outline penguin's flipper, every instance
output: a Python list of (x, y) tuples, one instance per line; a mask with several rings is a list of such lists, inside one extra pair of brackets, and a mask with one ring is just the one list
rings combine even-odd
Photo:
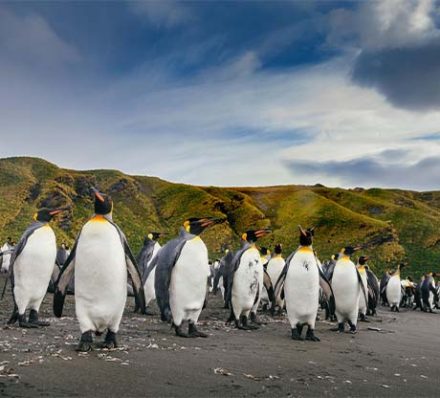
[(144, 290), (142, 282), (142, 277), (141, 275), (135, 259), (130, 249), (126, 240), (124, 238), (124, 248), (126, 259), (127, 270), (130, 276), (131, 281), (136, 302), (136, 306), (141, 309), (142, 313), (144, 313), (146, 309), (145, 300)]
[(273, 288), (272, 282), (269, 275), (266, 270), (267, 269), (264, 269), (263, 284), (266, 289), (268, 296), (269, 299), (271, 303), (274, 303), (275, 301), (274, 286)]
[(65, 298), (71, 280), (74, 274), (75, 260), (77, 245), (79, 239), (79, 235), (72, 249), (70, 254), (66, 260), (61, 270), (57, 280), (55, 284), (55, 288), (53, 306), (54, 315), (57, 317), (61, 317), (62, 315)]
[[(153, 271), (157, 264), (157, 260), (158, 256), (156, 255), (153, 259), (148, 266), (149, 267), (144, 268), (144, 271), (142, 277), (142, 285), (144, 286), (146, 282), (152, 271)], [(159, 249), (158, 253), (159, 253), (161, 249)]]
[(362, 278), (359, 271), (355, 265), (356, 275), (357, 273), (358, 282), (361, 288), (361, 290), (365, 300), (365, 303), (368, 303), (368, 297), (363, 283)]

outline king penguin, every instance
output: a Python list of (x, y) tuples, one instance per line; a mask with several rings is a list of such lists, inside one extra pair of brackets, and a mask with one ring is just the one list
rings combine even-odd
[(360, 248), (354, 248), (350, 246), (344, 248), (339, 255), (334, 270), (331, 282), (333, 291), (335, 296), (336, 311), (336, 315), (338, 322), (338, 326), (337, 330), (344, 333), (344, 325), (347, 321), (353, 334), (357, 332), (357, 324), (359, 305), (359, 295), (362, 294), (366, 297), (363, 284), (362, 279), (354, 263), (350, 259), (350, 255)]
[[(38, 211), (34, 216), (34, 221), (26, 230), (20, 239), (11, 256), (10, 267), (11, 280), (13, 288), (14, 308), (13, 313), (7, 324), (13, 324), (18, 320), (20, 327), (28, 328), (32, 328), (40, 326), (49, 326), (49, 323), (38, 320), (38, 313), (40, 306), (47, 291), (55, 263), (57, 249), (56, 244), (56, 237), (49, 223), (55, 215), (63, 211), (64, 209), (51, 209), (43, 208)], [(25, 310), (30, 307), (29, 319), (26, 321)]]
[[(176, 335), (182, 337), (208, 337), (205, 333), (199, 331), (196, 326), (197, 322), (205, 301), (207, 290), (207, 279), (210, 274), (208, 252), (205, 244), (199, 236), (206, 228), (222, 221), (211, 217), (190, 218), (184, 222), (178, 237), (166, 243), (160, 250), (150, 266), (156, 267), (155, 280), (156, 299), (161, 312), (161, 320), (172, 322)], [(188, 334), (181, 329), (184, 321), (188, 321)]]
[[(277, 244), (274, 249), (274, 255), (269, 261), (267, 265), (267, 273), (270, 279), (272, 286), (275, 287), (277, 280), (278, 282), (279, 277), (283, 270), (285, 265), (285, 260), (282, 255), (282, 244)], [(284, 306), (284, 300), (280, 296), (274, 296), (274, 301), (271, 308), (273, 314), (277, 309), (279, 314), (281, 314), (283, 310)]]
[(400, 303), (402, 296), (402, 289), (400, 277), (400, 271), (405, 265), (402, 263), (398, 265), (397, 269), (390, 277), (386, 283), (385, 290), (387, 302), (389, 303), (392, 312), (399, 312)]
[[(365, 256), (360, 256), (358, 260), (357, 268), (362, 280), (363, 287), (365, 292), (368, 292), (368, 284), (366, 264), (369, 258)], [(367, 315), (368, 305), (368, 294), (367, 297), (360, 293), (359, 298), (359, 313), (360, 321), (368, 322), (366, 315)]]
[(81, 336), (77, 351), (91, 351), (93, 340), (92, 333), (99, 334), (107, 330), (103, 348), (113, 348), (118, 347), (116, 337), (124, 309), (127, 296), (127, 270), (132, 281), (134, 293), (140, 307), (144, 310), (145, 304), (141, 278), (137, 265), (124, 234), (112, 220), (113, 201), (111, 197), (100, 192), (96, 189), (92, 188), (95, 198), (95, 214), (83, 227), (79, 234), (72, 250), (62, 269), (56, 288), (54, 299), (54, 313), (59, 318), (62, 314), (64, 300), (70, 279), (74, 274), (75, 286), (75, 308), (81, 331)]
[[(142, 275), (143, 285), (145, 296), (145, 303), (146, 307), (145, 312), (148, 316), (153, 314), (148, 309), (149, 303), (156, 298), (155, 290), (154, 286), (155, 272), (155, 267), (150, 270), (148, 268), (154, 258), (161, 247), (158, 240), (161, 236), (161, 232), (150, 232), (144, 240), (144, 244), (137, 258), (137, 261)], [(135, 307), (135, 312), (137, 312), (139, 308)]]
[(380, 295), (380, 291), (379, 280), (369, 266), (365, 264), (367, 278), (368, 294), (368, 303), (367, 314), (370, 315), (375, 316), (377, 313), (376, 309), (379, 303)]
[(319, 292), (321, 286), (328, 299), (332, 301), (333, 293), (330, 284), (324, 275), (318, 263), (318, 261), (312, 247), (314, 233), (314, 229), (310, 228), (305, 230), (299, 225), (299, 248), (287, 258), (285, 267), (282, 272), (276, 284), (276, 290), (279, 290), (280, 285), (284, 282), (284, 293), (287, 313), (291, 327), (291, 337), (295, 340), (303, 340), (305, 339), (301, 336), (303, 327), (307, 324), (308, 328), (306, 333), (305, 340), (317, 341), (321, 340), (314, 333), (315, 325), (319, 303)]
[(271, 232), (269, 229), (261, 229), (257, 230), (250, 230), (242, 235), (242, 247), (235, 253), (231, 263), (231, 271), (228, 277), (227, 299), (231, 310), (230, 316), (227, 323), (234, 321), (237, 328), (247, 330), (259, 328), (254, 325), (248, 325), (248, 318), (251, 313), (255, 314), (260, 298), (264, 280), (264, 271), (259, 252), (255, 245), (256, 241)]

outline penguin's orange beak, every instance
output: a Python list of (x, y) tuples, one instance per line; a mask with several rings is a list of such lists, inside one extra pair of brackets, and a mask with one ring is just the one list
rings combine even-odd
[(261, 229), (256, 231), (255, 230), (255, 235), (258, 239), (259, 238), (263, 237), (271, 233), (272, 231), (269, 229)]
[(101, 193), (94, 187), (91, 188), (95, 196), (100, 202), (104, 202), (105, 200)]

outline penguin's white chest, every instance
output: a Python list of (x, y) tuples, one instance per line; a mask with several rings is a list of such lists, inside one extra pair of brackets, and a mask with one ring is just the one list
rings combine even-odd
[(194, 311), (202, 308), (205, 299), (207, 287), (207, 279), (210, 273), (207, 248), (203, 241), (197, 237), (186, 242), (172, 271), (169, 292), (170, 290), (170, 306), (173, 313), (181, 310), (190, 311)]
[(289, 268), (287, 273), (284, 287), (286, 306), (289, 318), (301, 323), (305, 322), (310, 323), (314, 322), (318, 308), (319, 294), (319, 272), (315, 257), (312, 251), (308, 250), (307, 251), (299, 250), (294, 256), (290, 262)]
[(336, 263), (332, 280), (332, 287), (335, 297), (337, 312), (345, 316), (357, 311), (359, 304), (359, 300), (360, 288), (358, 280), (357, 273), (355, 266), (349, 259), (341, 259)]
[(259, 291), (263, 283), (264, 271), (258, 250), (254, 248), (251, 248), (244, 252), (241, 258), (239, 266), (234, 275), (232, 294), (232, 301), (236, 300), (239, 301), (244, 309), (252, 308), (254, 299)]
[[(359, 310), (364, 314), (366, 313), (368, 304), (365, 299), (365, 297), (363, 293), (362, 292), (359, 296)], [(366, 271), (359, 271), (361, 276), (363, 287), (364, 285), (364, 290), (367, 294), (368, 290), (368, 285)]]
[(107, 327), (110, 321), (119, 324), (125, 304), (127, 294), (126, 290), (127, 276), (125, 253), (118, 233), (115, 227), (106, 220), (98, 220), (91, 219), (83, 228), (77, 245), (75, 260), (75, 288), (76, 310), (79, 321), (85, 324), (93, 324), (95, 330), (101, 330)]
[(393, 275), (389, 280), (386, 289), (386, 293), (387, 299), (390, 305), (398, 305), (400, 304), (401, 296), (401, 287), (400, 276), (397, 275)]
[(56, 255), (56, 240), (54, 232), (50, 226), (46, 225), (36, 230), (29, 237), (23, 250), (16, 260), (14, 266), (14, 279), (16, 287), (27, 291), (32, 292), (31, 296), (41, 296), (45, 294), (54, 268)]
[(285, 260), (281, 257), (275, 257), (270, 260), (267, 266), (267, 272), (271, 280), (273, 287), (276, 283), (285, 265)]

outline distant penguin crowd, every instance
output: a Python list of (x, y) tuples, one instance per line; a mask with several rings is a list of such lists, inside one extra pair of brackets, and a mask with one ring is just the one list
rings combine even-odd
[(135, 303), (134, 312), (152, 316), (151, 303), (156, 300), (162, 321), (170, 323), (178, 337), (204, 337), (208, 335), (198, 327), (198, 318), (205, 307), (208, 292), (222, 295), (224, 308), (230, 310), (226, 323), (242, 330), (254, 330), (260, 327), (259, 312), (263, 311), (272, 316), (287, 316), (292, 340), (321, 341), (314, 331), (319, 308), (324, 309), (326, 319), (337, 323), (334, 331), (357, 333), (359, 320), (368, 322), (368, 316), (375, 316), (379, 305), (389, 306), (391, 311), (399, 312), (401, 307), (431, 312), (440, 307), (439, 298), (440, 289), (435, 280), (436, 273), (428, 273), (416, 284), (411, 278), (401, 279), (401, 271), (405, 264), (399, 264), (395, 270), (385, 272), (380, 281), (368, 265), (368, 257), (360, 255), (355, 263), (351, 257), (363, 249), (358, 246), (346, 246), (328, 261), (321, 263), (313, 246), (315, 229), (298, 226), (298, 248), (285, 259), (281, 244), (276, 244), (272, 254), (268, 249), (257, 246), (258, 240), (271, 233), (270, 229), (249, 229), (241, 235), (241, 247), (235, 251), (225, 249), (223, 257), (210, 263), (207, 247), (200, 236), (205, 230), (226, 220), (212, 217), (195, 217), (184, 220), (177, 236), (163, 245), (159, 245), (160, 232), (152, 231), (147, 235), (140, 253), (134, 257), (123, 231), (112, 219), (113, 201), (110, 197), (92, 186), (91, 191), (94, 201), (94, 213), (81, 229), (71, 249), (64, 242), (57, 248), (55, 233), (50, 226), (52, 219), (69, 208), (40, 209), (35, 213), (33, 221), (16, 244), (10, 237), (0, 250), (1, 272), (8, 273), (2, 294), (3, 298), (9, 280), (12, 286), (13, 309), (8, 324), (16, 323), (23, 328), (48, 327), (49, 323), (39, 318), (39, 309), (47, 292), (53, 292), (53, 311), (56, 317), (62, 317), (66, 294), (74, 294), (76, 316), (79, 322), (80, 336), (77, 351), (84, 352), (92, 350), (95, 336), (106, 333), (100, 346), (110, 349), (118, 346), (118, 333), (128, 294), (133, 296)]

